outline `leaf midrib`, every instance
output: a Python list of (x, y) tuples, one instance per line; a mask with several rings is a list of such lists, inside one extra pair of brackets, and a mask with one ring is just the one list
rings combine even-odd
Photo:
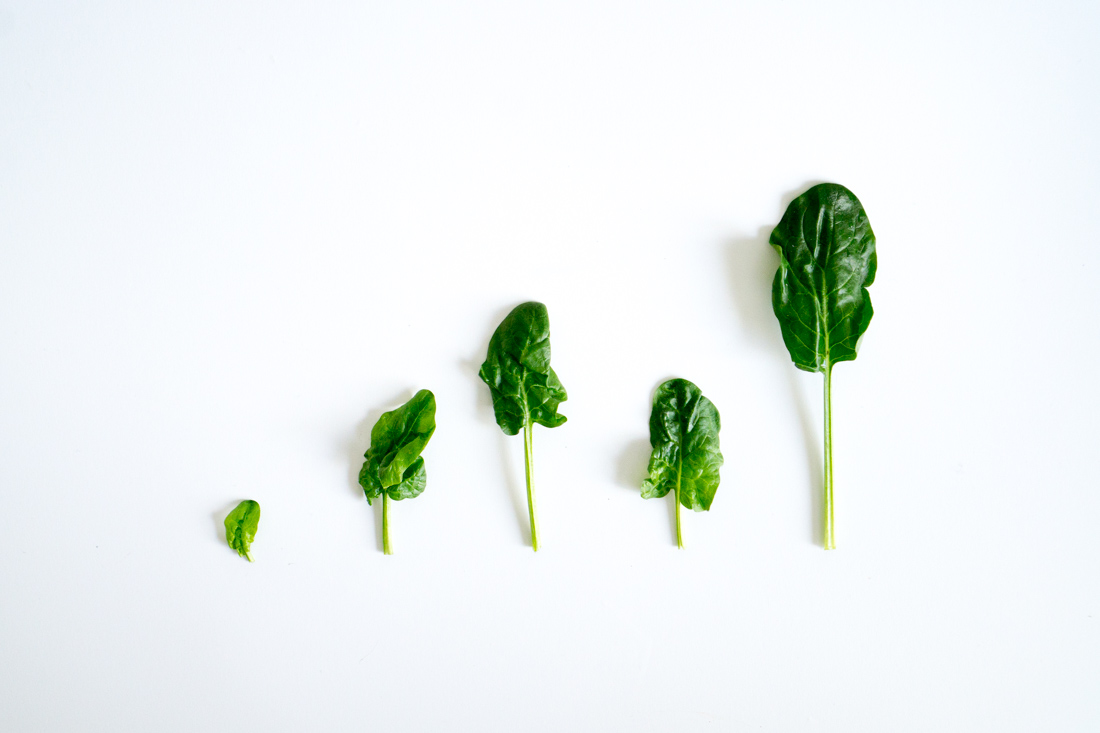
[[(412, 441), (408, 438), (414, 431), (414, 427), (419, 421), (420, 416), (426, 408), (426, 404), (424, 408), (414, 414), (412, 419), (409, 420), (405, 429), (391, 444), (392, 448), (383, 456), (388, 459), (385, 463), (380, 463), (380, 470), (385, 471), (391, 466), (398, 453)], [(418, 431), (415, 435), (421, 435)]]

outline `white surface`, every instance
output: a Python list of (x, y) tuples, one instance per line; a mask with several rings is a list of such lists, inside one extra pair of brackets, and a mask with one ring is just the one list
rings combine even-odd
[[(15, 3), (0, 11), (0, 723), (2, 731), (1094, 731), (1100, 728), (1100, 491), (1096, 463), (1100, 65), (1096, 3), (558, 3), (217, 4)], [(843, 182), (862, 199), (880, 242), (874, 316), (859, 359), (834, 373), (838, 551), (817, 546), (821, 377), (797, 372), (786, 357), (768, 299), (776, 259), (765, 240), (790, 198), (820, 179)], [(566, 426), (534, 435), (543, 551), (527, 547), (521, 440), (502, 437), (476, 372), (499, 318), (526, 298), (549, 304), (555, 366), (569, 391)], [(712, 513), (686, 516), (684, 552), (674, 548), (670, 503), (640, 500), (651, 390), (673, 374), (693, 379), (721, 409), (726, 469)], [(354, 482), (374, 418), (422, 386), (436, 391), (439, 429), (427, 450), (428, 491), (393, 508), (394, 558), (380, 554), (377, 519)], [(258, 499), (264, 512), (251, 566), (226, 549), (220, 520), (240, 498)]]

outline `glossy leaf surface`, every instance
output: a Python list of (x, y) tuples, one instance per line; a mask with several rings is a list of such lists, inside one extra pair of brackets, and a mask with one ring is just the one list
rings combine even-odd
[(369, 502), (385, 493), (392, 499), (398, 500), (417, 497), (426, 486), (426, 473), (423, 460), (420, 456), (435, 430), (436, 401), (430, 390), (421, 390), (400, 408), (385, 413), (378, 419), (371, 432), (371, 444), (364, 456), (365, 460), (359, 476), (359, 481)]
[(780, 323), (785, 344), (796, 367), (811, 372), (824, 371), (835, 362), (856, 359), (858, 341), (871, 321), (873, 311), (867, 287), (874, 282), (877, 264), (874, 235), (862, 205), (852, 192), (840, 184), (824, 183), (813, 187), (791, 202), (769, 240), (779, 253), (781, 261), (773, 282), (773, 309)]
[(720, 482), (719, 471), (724, 461), (719, 444), (720, 417), (716, 408), (691, 381), (671, 378), (656, 390), (650, 421), (650, 440), (653, 449), (649, 465), (649, 476), (642, 484), (642, 498), (660, 498), (673, 491), (681, 505), (696, 511), (709, 510)]
[(560, 403), (567, 400), (566, 390), (549, 364), (551, 355), (549, 321), (546, 305), (536, 302), (526, 302), (513, 309), (497, 328), (490, 341), (487, 357), (479, 372), (479, 376), (491, 389), (496, 422), (507, 435), (515, 435), (523, 428), (527, 418), (552, 429), (566, 422), (566, 417), (557, 413)]
[(256, 501), (246, 500), (239, 503), (237, 507), (231, 511), (224, 521), (227, 542), (231, 548), (237, 551), (240, 556), (245, 558), (251, 562), (253, 559), (250, 553), (250, 547), (257, 533), (260, 516), (260, 506)]
[(378, 477), (379, 470), (376, 462), (372, 462), (370, 458), (365, 461), (359, 476), (359, 481), (364, 490), (369, 505), (375, 499), (381, 498), (383, 492), (387, 493), (391, 499), (398, 500), (419, 496), (424, 490), (426, 486), (426, 471), (423, 458), (419, 457), (403, 474), (402, 481), (394, 486), (383, 488)]

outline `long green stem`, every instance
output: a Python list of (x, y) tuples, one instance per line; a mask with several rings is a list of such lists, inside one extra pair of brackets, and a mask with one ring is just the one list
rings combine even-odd
[(383, 550), (385, 555), (393, 555), (390, 541), (388, 515), (390, 499), (387, 492), (383, 492), (382, 524), (383, 542)]
[(533, 550), (537, 552), (539, 548), (537, 533), (537, 518), (532, 479), (533, 466), (532, 425), (531, 420), (528, 416), (525, 420), (524, 430), (525, 464), (527, 495), (529, 510), (531, 539)]
[(681, 528), (681, 506), (680, 497), (682, 473), (682, 450), (678, 463), (677, 483), (674, 496), (675, 506), (676, 534), (677, 545), (679, 549), (684, 549)]
[(824, 394), (824, 475), (823, 517), (824, 527), (823, 537), (825, 550), (835, 549), (835, 534), (833, 496), (833, 472), (831, 426), (831, 375), (832, 363), (827, 363), (825, 371)]

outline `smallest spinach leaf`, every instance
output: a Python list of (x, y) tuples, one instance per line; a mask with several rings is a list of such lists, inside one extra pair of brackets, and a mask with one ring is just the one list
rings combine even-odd
[(709, 510), (719, 485), (719, 471), (724, 461), (719, 445), (720, 417), (716, 408), (691, 381), (681, 379), (671, 379), (660, 385), (655, 394), (650, 422), (650, 440), (653, 448), (649, 465), (649, 477), (642, 483), (642, 498), (659, 498), (673, 492), (676, 503), (677, 545), (683, 547), (680, 523), (680, 505), (695, 511)]
[(260, 517), (260, 505), (255, 500), (246, 500), (241, 502), (224, 520), (227, 542), (231, 548), (237, 551), (240, 556), (246, 558), (249, 562), (254, 561), (249, 550), (256, 534)]

